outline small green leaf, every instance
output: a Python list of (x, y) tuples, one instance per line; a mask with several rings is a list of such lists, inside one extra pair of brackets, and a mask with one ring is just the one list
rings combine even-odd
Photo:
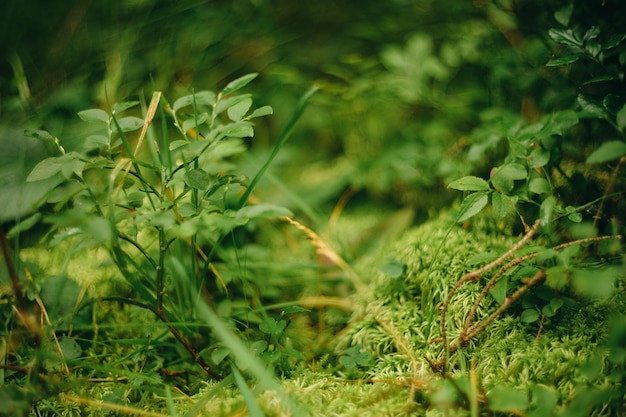
[(73, 174), (81, 175), (86, 163), (79, 159), (82, 157), (76, 152), (70, 152), (59, 157), (46, 158), (35, 166), (26, 179), (27, 182), (37, 181), (47, 179), (59, 173), (62, 173), (65, 179), (69, 179)]
[(617, 270), (613, 268), (604, 268), (602, 269), (596, 269), (592, 270), (588, 269), (574, 269), (572, 276), (572, 285), (577, 292), (587, 297), (603, 299), (608, 298), (613, 292), (614, 288), (614, 284), (619, 274)]
[(573, 54), (562, 57), (549, 60), (545, 65), (550, 67), (551, 66), (558, 66), (567, 65), (575, 62), (579, 60), (584, 57), (585, 57), (585, 54), (581, 53), (575, 53), (577, 54)]
[(128, 205), (133, 208), (137, 208), (142, 207), (145, 196), (146, 195), (142, 192), (137, 191), (129, 194), (127, 198), (128, 200)]
[(508, 163), (496, 169), (491, 179), (494, 186), (506, 194), (510, 193), (513, 189), (515, 180), (525, 179), (528, 175), (526, 169), (523, 165), (515, 163)]
[(552, 190), (548, 181), (544, 178), (539, 177), (537, 178), (533, 178), (529, 183), (529, 191), (536, 194), (549, 194)]
[(22, 232), (26, 231), (30, 229), (38, 223), (41, 219), (43, 217), (41, 213), (36, 213), (21, 221), (14, 226), (9, 231), (6, 236), (7, 238), (11, 239), (17, 236)]
[(251, 352), (256, 356), (258, 356), (267, 351), (268, 345), (267, 341), (263, 340), (260, 340), (253, 342), (250, 347)]
[(502, 305), (505, 301), (508, 288), (508, 277), (503, 277), (496, 282), (494, 287), (489, 290), (490, 294), (493, 298), (498, 304)]
[(538, 148), (533, 150), (529, 156), (529, 165), (533, 168), (539, 168), (545, 166), (549, 162), (550, 158), (550, 152), (547, 150), (542, 148)]
[(308, 309), (297, 305), (292, 305), (294, 306), (289, 306), (285, 307), (282, 311), (282, 314), (288, 315), (291, 314), (295, 314), (307, 312), (308, 312), (312, 311)]
[(223, 135), (227, 137), (241, 138), (250, 137), (254, 137), (254, 131), (252, 126), (247, 122), (238, 122), (228, 125), (226, 125), (223, 130)]
[(477, 192), (468, 195), (462, 202), (459, 211), (457, 219), (457, 223), (462, 223), (472, 217), (478, 213), (487, 205), (488, 201), (488, 194), (483, 192)]
[(528, 405), (528, 397), (526, 391), (523, 389), (512, 388), (498, 385), (493, 388), (487, 395), (488, 399), (489, 409), (498, 412), (516, 412), (520, 414), (525, 410)]
[(572, 213), (567, 216), (569, 220), (575, 223), (579, 223), (581, 222), (583, 218), (581, 213)]
[(339, 357), (339, 363), (344, 366), (347, 370), (355, 369), (357, 366), (356, 362), (353, 357), (346, 355)]
[(596, 100), (594, 100), (584, 95), (580, 94), (577, 98), (578, 103), (585, 114), (588, 118), (589, 116), (602, 119), (606, 118), (606, 114), (603, 106), (599, 105)]
[(193, 169), (187, 172), (184, 177), (184, 181), (189, 187), (201, 190), (205, 190), (209, 187), (211, 179), (210, 175), (202, 169), (198, 168), (197, 169)]
[(172, 151), (173, 151), (184, 146), (187, 146), (189, 143), (189, 141), (185, 140), (176, 140), (169, 143), (169, 150)]
[(545, 305), (542, 309), (542, 314), (547, 317), (553, 317), (563, 304), (563, 300), (559, 298), (551, 298), (549, 304)]
[(75, 339), (68, 337), (63, 337), (59, 339), (59, 346), (65, 360), (71, 360), (76, 359), (80, 357), (82, 353), (82, 349)]
[(385, 264), (379, 266), (379, 270), (389, 277), (393, 279), (402, 277), (405, 274), (407, 266), (406, 264), (393, 258), (387, 258)]
[(222, 347), (216, 349), (211, 352), (211, 359), (214, 364), (218, 365), (230, 354), (230, 350)]
[(555, 126), (549, 130), (550, 134), (562, 135), (564, 131), (565, 131), (575, 125), (579, 122), (579, 118), (575, 111), (571, 110), (567, 110), (554, 113), (549, 116), (550, 122), (549, 124)]
[(568, 284), (569, 278), (571, 274), (569, 269), (562, 265), (558, 265), (553, 267), (546, 269), (546, 284), (552, 288), (559, 290), (563, 288)]
[(251, 115), (246, 118), (250, 119), (264, 116), (273, 114), (273, 108), (270, 106), (263, 106), (253, 111)]
[(554, 411), (558, 404), (559, 394), (554, 388), (543, 385), (537, 385), (531, 389), (531, 400), (528, 413), (526, 415), (529, 417), (541, 417), (552, 416), (554, 415)]
[(269, 334), (275, 336), (280, 336), (283, 332), (286, 326), (286, 320), (280, 320), (278, 321), (271, 317), (267, 317), (259, 326), (259, 329), (264, 333)]
[(210, 91), (201, 91), (194, 94), (192, 94), (181, 97), (174, 102), (173, 107), (173, 111), (176, 112), (182, 108), (188, 106), (192, 106), (195, 100), (195, 105), (214, 106), (216, 99), (216, 94)]
[(86, 137), (83, 145), (85, 150), (97, 150), (106, 149), (109, 145), (109, 137), (102, 135), (91, 135)]
[(575, 50), (582, 50), (583, 46), (583, 43), (578, 34), (574, 33), (572, 29), (550, 29), (548, 34), (553, 40), (557, 42), (571, 47)]
[(497, 192), (493, 192), (491, 195), (493, 210), (497, 217), (501, 219), (505, 217), (514, 211), (517, 198), (516, 196), (508, 196), (504, 194)]
[(139, 104), (139, 101), (128, 101), (130, 102), (126, 102), (116, 103), (114, 104), (112, 110), (113, 114), (118, 114)]
[(573, 6), (574, 5), (570, 4), (568, 5), (563, 7), (559, 9), (554, 12), (554, 16), (558, 23), (564, 26), (567, 26), (570, 20), (573, 10)]
[(188, 119), (183, 122), (182, 127), (183, 132), (187, 132), (191, 129), (201, 125), (206, 122), (209, 118), (209, 114), (206, 112), (202, 112), (195, 118), (191, 117), (193, 118)]
[(339, 358), (339, 362), (349, 369), (356, 368), (358, 364), (358, 366), (367, 367), (371, 366), (373, 358), (372, 354), (364, 349), (363, 349), (361, 345), (356, 345), (346, 350), (345, 354)]
[(144, 123), (144, 120), (140, 118), (132, 116), (125, 117), (117, 120), (120, 128), (123, 132), (128, 132), (136, 130), (142, 127)]
[(61, 171), (64, 177), (68, 179), (74, 174), (81, 177), (86, 164), (81, 158), (81, 155), (76, 152), (70, 152), (57, 158), (57, 162), (61, 167)]
[(247, 97), (236, 104), (228, 108), (227, 112), (228, 116), (232, 121), (237, 122), (243, 119), (243, 118), (249, 110), (253, 102), (251, 98)]
[(619, 128), (623, 131), (626, 129), (626, 105), (625, 105), (617, 112), (616, 117), (616, 122)]
[(83, 120), (89, 122), (101, 122), (108, 123), (110, 118), (109, 114), (104, 111), (105, 110), (99, 109), (89, 109), (78, 112), (78, 116)]
[(616, 140), (603, 143), (599, 148), (598, 148), (587, 158), (586, 162), (590, 164), (601, 163), (606, 162), (617, 159), (621, 157), (626, 154), (626, 142)]
[(476, 265), (478, 265), (493, 261), (494, 260), (498, 257), (497, 254), (489, 252), (484, 252), (472, 256), (468, 259), (466, 260), (466, 264), (471, 266)]
[(521, 315), (521, 321), (525, 323), (530, 323), (534, 322), (538, 320), (540, 316), (540, 314), (535, 308), (531, 308), (523, 311)]
[(54, 142), (54, 137), (48, 132), (44, 130), (35, 130), (27, 129), (24, 131), (24, 135), (30, 137), (47, 142)]
[(542, 203), (540, 207), (540, 212), (541, 224), (545, 226), (549, 224), (552, 220), (553, 215), (556, 205), (556, 199), (552, 196), (548, 196)]
[(464, 191), (485, 191), (489, 190), (489, 186), (488, 182), (481, 178), (473, 176), (467, 176), (456, 180), (452, 182), (448, 185), (448, 188)]
[(111, 242), (113, 236), (111, 226), (108, 221), (104, 218), (100, 217), (95, 217), (88, 220), (82, 227), (83, 231), (93, 237), (95, 241), (104, 244)]
[(228, 83), (226, 87), (221, 92), (222, 96), (229, 94), (242, 88), (248, 84), (254, 79), (258, 76), (258, 73), (250, 73)]
[(215, 108), (215, 113), (220, 114), (224, 111), (238, 104), (243, 101), (250, 100), (252, 96), (249, 94), (240, 94), (242, 95), (237, 95), (230, 97), (222, 99), (218, 102)]
[(35, 166), (26, 179), (27, 182), (32, 182), (46, 179), (51, 177), (62, 171), (61, 170), (63, 165), (58, 162), (58, 158), (53, 157), (44, 159)]

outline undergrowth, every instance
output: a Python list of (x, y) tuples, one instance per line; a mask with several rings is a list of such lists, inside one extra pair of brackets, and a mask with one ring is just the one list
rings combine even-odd
[[(318, 87), (308, 90), (283, 118), (273, 146), (250, 153), (258, 128), (275, 130), (261, 121), (274, 112), (270, 106), (255, 107), (252, 95), (243, 92), (259, 74), (237, 76), (216, 92), (183, 88), (186, 71), (169, 59), (156, 59), (163, 78), (186, 91), (170, 102), (160, 90), (132, 101), (108, 102), (131, 87), (120, 82), (125, 74), (113, 57), (137, 65), (145, 53), (131, 54), (132, 42), (107, 47), (106, 88), (94, 87), (100, 106), (79, 112), (75, 138), (30, 128), (3, 148), (1, 232), (4, 269), (0, 278), (0, 414), (44, 416), (112, 415), (177, 416), (430, 415), (617, 416), (624, 413), (626, 372), (623, 238), (626, 147), (626, 35), (620, 23), (623, 7), (611, 2), (530, 5), (512, 0), (452, 8), (443, 26), (404, 33), (398, 44), (376, 44), (378, 57), (352, 54), (324, 67), (315, 111), (307, 113), (309, 142), (288, 149), (286, 142)], [(8, 54), (14, 77), (8, 109), (31, 108), (33, 99), (19, 52)], [(285, 80), (305, 82), (297, 68), (273, 68), (258, 78), (282, 81), (265, 87), (281, 99)], [(134, 24), (142, 30), (162, 22), (169, 9), (156, 1), (136, 3), (136, 9), (158, 12)], [(269, 1), (236, 12), (255, 17), (252, 32), (273, 14)], [(347, 28), (369, 45), (374, 24)], [(195, 38), (188, 55), (204, 55), (196, 27), (184, 30)], [(394, 9), (397, 19), (413, 29), (415, 20), (399, 12), (410, 6)], [(425, 2), (440, 16), (451, 2)], [(198, 15), (199, 22), (226, 11), (208, 8)], [(226, 21), (207, 26), (231, 33), (233, 25)], [(183, 4), (177, 12), (195, 18), (195, 8)], [(455, 193), (442, 190), (444, 183), (463, 194), (454, 206)], [(299, 64), (314, 67), (296, 46)], [(415, 13), (427, 22), (428, 7)], [(406, 231), (416, 218), (425, 223)]]

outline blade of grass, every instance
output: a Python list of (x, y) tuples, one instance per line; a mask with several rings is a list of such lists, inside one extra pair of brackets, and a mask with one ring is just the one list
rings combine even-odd
[(186, 414), (184, 414), (184, 417), (194, 417), (198, 415), (198, 414), (208, 401), (214, 398), (219, 395), (222, 390), (228, 387), (233, 384), (233, 375), (231, 374), (226, 377), (203, 394), (202, 396)]
[(242, 196), (239, 201), (236, 208), (238, 209), (243, 207), (247, 202), (249, 197), (260, 180), (280, 150), (292, 133), (297, 122), (300, 118), (307, 106), (311, 98), (318, 88), (314, 86), (303, 95), (297, 104), (295, 109), (290, 119), (281, 132), (277, 141), (269, 157), (253, 179), (246, 191)]
[[(270, 171), (264, 174), (266, 178), (271, 184), (275, 186), (306, 216), (313, 221), (314, 224), (318, 226), (322, 226), (322, 219), (315, 209), (301, 197), (296, 192), (292, 191), (286, 183), (278, 178)], [(251, 155), (247, 154), (244, 157), (249, 165), (257, 165), (257, 162)]]
[(261, 359), (256, 356), (247, 348), (246, 344), (231, 331), (223, 320), (207, 305), (203, 302), (197, 303), (198, 316), (206, 322), (213, 330), (216, 336), (231, 353), (233, 359), (245, 369), (252, 376), (258, 379), (260, 388), (266, 390), (272, 390), (290, 410), (292, 416), (296, 417), (306, 415), (292, 398), (289, 397), (283, 388), (274, 377), (273, 373)]
[(167, 409), (170, 416), (175, 417), (179, 416), (173, 400), (171, 389), (168, 385), (165, 385), (165, 393)]
[[(242, 208), (247, 202), (252, 192), (267, 169), (293, 131), (297, 122), (303, 113), (308, 104), (312, 96), (318, 89), (315, 85), (303, 95), (299, 101), (290, 119), (281, 132), (279, 138), (267, 160), (256, 175), (234, 208), (236, 210)], [(221, 243), (226, 235), (221, 235), (217, 240), (207, 258), (205, 272), (208, 271), (209, 265)]]
[(231, 363), (231, 368), (237, 385), (243, 397), (251, 417), (265, 417), (265, 415), (257, 402), (253, 392), (248, 386), (245, 381), (243, 377), (235, 365)]

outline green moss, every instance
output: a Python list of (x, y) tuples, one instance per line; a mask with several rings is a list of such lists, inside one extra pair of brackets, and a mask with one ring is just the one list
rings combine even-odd
[[(406, 272), (402, 278), (390, 278), (380, 271), (373, 277), (370, 290), (359, 296), (357, 309), (339, 348), (359, 344), (376, 356), (376, 364), (369, 372), (369, 378), (389, 379), (413, 378), (424, 383), (425, 390), (434, 390), (441, 377), (432, 370), (426, 358), (441, 359), (443, 354), (442, 344), (433, 340), (440, 338), (441, 306), (455, 282), (469, 272), (485, 264), (469, 265), (471, 258), (478, 254), (488, 252), (499, 255), (515, 244), (520, 238), (499, 230), (496, 223), (484, 217), (475, 221), (469, 229), (457, 226), (448, 214), (407, 232), (387, 254), (407, 265)], [(542, 323), (523, 323), (519, 316), (519, 307), (514, 306), (500, 316), (466, 346), (451, 354), (448, 363), (452, 378), (467, 376), (471, 366), (475, 371), (481, 391), (486, 392), (497, 385), (528, 390), (540, 384), (556, 389), (562, 404), (569, 402), (580, 385), (611, 386), (608, 377), (590, 380), (581, 375), (580, 368), (594, 354), (607, 355), (598, 346), (605, 336), (607, 320), (618, 311), (624, 311), (623, 301), (617, 295), (615, 299), (602, 301), (574, 298), (554, 316)], [(458, 337), (468, 314), (492, 271), (476, 283), (465, 284), (453, 295), (448, 308), (446, 326), (449, 342)], [(476, 314), (477, 319), (484, 319), (499, 306), (492, 297), (486, 296)]]
[[(406, 391), (398, 381), (383, 381), (368, 383), (361, 381), (350, 381), (322, 372), (313, 372), (308, 370), (303, 372), (297, 377), (284, 382), (285, 388), (289, 395), (296, 399), (302, 410), (308, 411), (312, 415), (357, 417), (376, 416), (405, 416), (414, 415), (419, 409), (417, 404), (407, 402)], [(181, 411), (185, 411), (197, 401), (207, 400), (199, 416), (224, 416), (244, 414), (246, 409), (245, 404), (239, 392), (235, 388), (214, 390), (215, 384), (211, 383), (195, 396), (192, 402), (181, 404)], [(257, 396), (257, 401), (265, 413), (269, 416), (276, 416), (287, 415), (275, 392), (267, 391)], [(216, 398), (211, 396), (213, 391), (220, 393)]]
[[(518, 242), (520, 237), (499, 229), (498, 224), (486, 217), (476, 219), (468, 229), (457, 226), (450, 215), (445, 214), (407, 232), (388, 249), (370, 259), (392, 258), (406, 266), (404, 275), (393, 279), (370, 262), (360, 264), (359, 271), (367, 288), (354, 296), (354, 315), (339, 339), (336, 352), (340, 357), (349, 346), (360, 345), (376, 358), (371, 368), (361, 367), (354, 373), (329, 359), (315, 371), (309, 368), (294, 372), (291, 378), (283, 381), (284, 390), (305, 413), (328, 416), (470, 416), (470, 405), (458, 389), (468, 393), (470, 369), (476, 377), (477, 399), (481, 407), (495, 387), (521, 390), (532, 404), (540, 393), (557, 401), (561, 410), (580, 396), (581, 389), (612, 389), (619, 381), (609, 378), (608, 351), (599, 347), (607, 336), (606, 323), (610, 318), (625, 311), (621, 295), (617, 292), (612, 298), (601, 301), (570, 297), (556, 315), (540, 323), (523, 323), (520, 318), (521, 308), (515, 306), (500, 316), (467, 345), (449, 356), (449, 380), (433, 371), (426, 358), (436, 360), (442, 358), (442, 344), (434, 341), (440, 337), (441, 306), (455, 283), (468, 272), (483, 265), (475, 256), (482, 253), (501, 254)], [(247, 407), (239, 390), (233, 385), (208, 383), (193, 397), (174, 395), (174, 404), (179, 416), (194, 410), (194, 415), (207, 416), (247, 415)], [(449, 341), (458, 336), (477, 297), (492, 273), (488, 273), (478, 282), (465, 284), (453, 296), (449, 305), (446, 325)], [(129, 389), (124, 381), (84, 386), (76, 397), (111, 401), (109, 393)], [(289, 415), (278, 395), (271, 390), (257, 392), (256, 399), (267, 416)], [(476, 317), (483, 320), (499, 306), (489, 295), (477, 310)], [(62, 266), (52, 253), (36, 259), (49, 268), (62, 270)], [(162, 399), (156, 402), (145, 400), (153, 409), (162, 411), (165, 407)], [(590, 368), (587, 363), (590, 358), (597, 358), (596, 366)], [(75, 278), (85, 274), (94, 275), (95, 271), (84, 269)], [(611, 415), (611, 407), (593, 415)], [(154, 380), (155, 389), (162, 390), (161, 382)], [(98, 411), (91, 410), (89, 415), (101, 415)]]

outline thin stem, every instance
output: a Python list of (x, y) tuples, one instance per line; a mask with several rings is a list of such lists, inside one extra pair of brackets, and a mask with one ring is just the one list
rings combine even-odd
[(159, 228), (159, 262), (156, 268), (156, 309), (158, 313), (163, 313), (163, 298), (165, 291), (165, 270), (164, 265), (165, 261), (165, 257), (167, 250), (167, 245), (165, 239), (165, 232), (163, 228)]
[[(520, 264), (525, 261), (538, 256), (542, 252), (537, 252), (513, 259), (499, 270), (484, 287), (469, 313), (459, 337), (458, 342), (454, 341), (448, 344), (445, 329), (445, 315), (452, 296), (460, 287), (459, 283), (463, 283), (471, 281), (465, 278), (470, 274), (465, 276), (455, 284), (449, 293), (442, 310), (442, 337), (437, 341), (443, 341), (444, 345), (444, 354), (442, 359), (438, 361), (433, 361), (427, 358), (426, 359), (433, 370), (443, 370), (444, 376), (447, 371), (447, 359), (451, 353), (457, 352), (459, 345), (465, 345), (471, 340), (476, 337), (499, 316), (518, 300), (524, 294), (532, 287), (539, 284), (545, 280), (546, 276), (545, 271), (541, 270), (536, 273), (531, 279), (518, 289), (510, 296), (505, 299), (504, 303), (500, 306), (488, 317), (484, 320), (472, 323), (478, 308), (488, 292), (488, 290), (494, 286), (496, 281), (509, 269)], [(607, 236), (584, 238), (568, 242), (555, 246), (553, 250), (560, 250), (570, 246), (614, 238), (621, 239), (621, 235)]]
[(149, 304), (132, 299), (120, 297), (107, 297), (102, 299), (104, 301), (116, 301), (134, 305), (147, 310), (151, 312), (166, 325), (171, 334), (176, 338), (191, 355), (196, 363), (211, 377), (217, 380), (221, 380), (222, 376), (212, 369), (199, 354), (196, 349), (192, 346), (188, 340), (173, 323), (172, 323), (164, 310), (160, 310)]
[(486, 319), (483, 321), (475, 324), (468, 329), (467, 334), (462, 334), (461, 339), (461, 343), (463, 344), (475, 337), (480, 333), (500, 315), (520, 298), (525, 293), (532, 287), (544, 281), (546, 277), (545, 271), (539, 270), (532, 278), (521, 287), (516, 290), (511, 296), (506, 298), (503, 304)]
[(158, 266), (156, 262), (139, 243), (134, 240), (128, 236), (120, 232), (121, 233), (118, 233), (119, 238), (129, 243), (134, 247), (149, 261), (152, 266), (156, 269)]
[(602, 216), (602, 211), (607, 197), (611, 192), (613, 188), (619, 171), (623, 163), (626, 162), (626, 156), (622, 156), (619, 160), (618, 164), (615, 167), (607, 185), (606, 189), (595, 216), (594, 217), (593, 227), (597, 229), (597, 224), (599, 220)]
[(540, 252), (538, 252), (519, 257), (512, 260), (501, 268), (489, 281), (484, 287), (476, 300), (469, 313), (464, 325), (464, 329), (469, 328), (472, 322), (480, 304), (486, 296), (490, 289), (494, 287), (497, 280), (503, 276), (506, 271), (515, 266), (527, 260), (538, 256)]
[(443, 341), (444, 351), (444, 355), (443, 360), (444, 364), (443, 373), (447, 373), (447, 359), (449, 355), (446, 325), (446, 317), (449, 304), (453, 296), (463, 284), (469, 281), (474, 281), (478, 280), (480, 276), (501, 264), (509, 257), (529, 241), (536, 232), (541, 224), (540, 219), (537, 219), (533, 225), (519, 241), (505, 253), (495, 260), (479, 269), (468, 273), (455, 283), (448, 294), (442, 307), (441, 320), (441, 337)]

